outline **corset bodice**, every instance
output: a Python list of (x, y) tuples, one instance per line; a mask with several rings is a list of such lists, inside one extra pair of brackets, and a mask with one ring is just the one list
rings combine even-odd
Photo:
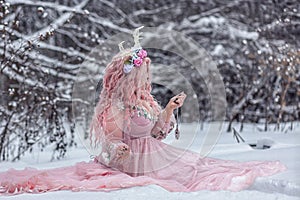
[(142, 114), (139, 114), (139, 113), (136, 109), (132, 114), (130, 118), (130, 130), (128, 130), (127, 134), (132, 138), (148, 137), (149, 136), (150, 138), (151, 131), (155, 124), (155, 122), (153, 119), (149, 119), (146, 115)]

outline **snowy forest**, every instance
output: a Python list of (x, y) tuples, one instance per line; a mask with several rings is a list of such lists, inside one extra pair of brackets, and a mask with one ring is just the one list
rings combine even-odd
[[(264, 127), (263, 131), (267, 131), (271, 123), (276, 130), (293, 130), (294, 123), (300, 120), (300, 2), (295, 0), (196, 0), (160, 1), (156, 0), (142, 1), (118, 0), (49, 0), (45, 1), (23, 0), (0, 0), (0, 145), (0, 160), (20, 160), (23, 154), (36, 148), (41, 152), (48, 145), (54, 145), (52, 159), (62, 159), (69, 147), (76, 146), (74, 126), (76, 122), (72, 113), (72, 88), (80, 67), (81, 62), (87, 61), (103, 69), (107, 63), (92, 57), (90, 52), (105, 40), (118, 33), (129, 33), (139, 26), (154, 27), (178, 31), (193, 39), (210, 54), (222, 76), (225, 88), (227, 104), (225, 120), (229, 122), (228, 131), (231, 131), (231, 122), (250, 123), (261, 123)], [(193, 71), (187, 66), (182, 66), (185, 76), (194, 88), (199, 106), (199, 122), (212, 121), (210, 98), (203, 77)], [(171, 63), (180, 62), (177, 56), (166, 52), (151, 51), (150, 57), (153, 63)], [(153, 84), (153, 94), (163, 106), (173, 94), (160, 85)], [(76, 105), (82, 109), (81, 120), (85, 120), (92, 114), (83, 112), (88, 105), (83, 101), (76, 99)], [(181, 121), (190, 122), (194, 117), (182, 112)], [(170, 78), (166, 75), (153, 76), (153, 80)], [(171, 77), (169, 82), (177, 88), (175, 77)], [(86, 88), (92, 93), (99, 85), (94, 88)], [(241, 125), (239, 132), (244, 131)]]

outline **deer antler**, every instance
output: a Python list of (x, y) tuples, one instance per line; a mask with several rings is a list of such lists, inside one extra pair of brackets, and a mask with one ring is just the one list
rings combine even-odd
[(126, 41), (123, 41), (118, 44), (120, 52), (121, 51), (122, 52), (124, 50), (123, 43)]
[(141, 27), (135, 29), (133, 33), (134, 42), (135, 44), (133, 48), (136, 49), (141, 47), (140, 43), (139, 42), (140, 36), (142, 32), (140, 34), (139, 30), (143, 28), (145, 26), (141, 26)]

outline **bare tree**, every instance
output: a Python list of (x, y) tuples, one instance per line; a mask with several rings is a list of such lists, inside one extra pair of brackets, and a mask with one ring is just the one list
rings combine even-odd
[[(235, 121), (241, 122), (241, 131), (245, 122), (265, 123), (265, 131), (270, 123), (277, 123), (277, 129), (282, 122), (292, 122), (300, 119), (299, 102), (300, 97), (299, 46), (299, 17), (298, 2), (294, 0), (279, 1), (275, 0), (257, 1), (244, 0), (224, 1), (215, 0), (209, 1), (140, 1), (136, 2), (120, 0), (76, 0), (72, 1), (62, 0), (35, 1), (29, 0), (0, 0), (0, 88), (1, 92), (0, 119), (0, 150), (1, 160), (18, 160), (26, 151), (30, 151), (36, 146), (41, 149), (50, 144), (55, 144), (52, 159), (64, 157), (68, 146), (77, 145), (74, 141), (74, 123), (72, 119), (71, 104), (72, 88), (76, 76), (81, 78), (82, 82), (89, 81), (89, 77), (78, 73), (80, 65), (84, 60), (103, 69), (107, 63), (94, 57), (90, 53), (94, 47), (100, 46), (104, 40), (117, 33), (131, 33), (131, 30), (142, 25), (180, 31), (193, 39), (210, 53), (217, 64), (225, 84), (228, 105), (226, 118), (230, 122), (227, 130), (231, 130), (231, 124)], [(162, 61), (166, 64), (178, 63), (182, 64), (181, 72), (191, 84), (197, 95), (201, 121), (210, 121), (212, 116), (209, 94), (203, 78), (179, 56), (158, 50), (150, 50), (153, 63)], [(195, 118), (186, 112), (182, 120), (187, 122)], [(87, 105), (81, 99), (77, 99), (79, 108), (85, 109)], [(154, 85), (154, 95), (166, 90)], [(87, 117), (91, 113), (83, 113), (80, 120), (86, 123)], [(180, 82), (170, 80), (174, 87), (180, 86)], [(160, 74), (160, 79), (169, 78), (167, 74)]]

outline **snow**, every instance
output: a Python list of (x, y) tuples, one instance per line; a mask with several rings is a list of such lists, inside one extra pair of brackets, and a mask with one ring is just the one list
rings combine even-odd
[(256, 40), (258, 39), (259, 35), (257, 32), (249, 32), (244, 30), (240, 30), (232, 26), (229, 26), (229, 34), (232, 39), (241, 38), (243, 39)]
[[(184, 19), (183, 23), (184, 27), (205, 27), (212, 26), (216, 27), (225, 23), (226, 21), (226, 19), (222, 17), (208, 16), (210, 17), (205, 17), (201, 18), (196, 21), (192, 23), (187, 19)], [(190, 20), (192, 20), (191, 17)]]
[[(265, 132), (260, 131), (264, 125), (245, 124), (243, 131), (238, 133), (245, 139), (245, 143), (237, 143), (234, 138), (232, 132), (226, 132), (227, 127), (227, 123), (224, 124), (220, 137), (212, 151), (208, 156), (216, 158), (236, 160), (240, 161), (261, 160), (279, 160), (287, 166), (288, 170), (268, 177), (263, 177), (257, 178), (254, 184), (249, 188), (240, 192), (222, 191), (209, 191), (205, 190), (201, 191), (187, 193), (183, 192), (169, 192), (161, 187), (156, 185), (151, 185), (140, 187), (135, 187), (109, 192), (78, 192), (64, 191), (50, 192), (42, 194), (24, 194), (0, 198), (2, 199), (19, 199), (26, 200), (47, 198), (48, 199), (70, 199), (74, 200), (83, 198), (92, 199), (149, 199), (150, 194), (152, 199), (217, 199), (232, 200), (236, 199), (240, 200), (249, 199), (268, 199), (293, 200), (300, 199), (300, 162), (300, 156), (298, 153), (300, 149), (300, 122), (294, 122), (294, 130), (290, 131), (274, 131), (275, 124), (269, 126), (269, 130)], [(22, 169), (28, 166), (42, 169), (73, 165), (77, 162), (84, 161), (89, 161), (89, 155), (83, 146), (78, 140), (78, 147), (69, 150), (65, 159), (51, 162), (49, 161), (52, 153), (50, 146), (45, 152), (34, 151), (30, 154), (28, 153), (19, 161), (14, 163), (8, 162), (2, 162), (0, 166), (0, 171), (4, 171), (12, 167), (18, 169)], [(180, 124), (180, 139), (175, 141), (173, 132), (166, 138), (164, 142), (183, 148), (186, 146), (191, 150), (199, 152), (204, 138), (206, 137), (206, 133), (211, 125), (204, 124), (204, 128), (197, 133), (198, 127), (196, 123)], [(238, 131), (240, 125), (235, 123), (232, 126)], [(249, 144), (257, 144), (257, 148), (252, 148)], [(265, 146), (271, 146), (265, 149), (259, 147)]]
[(219, 44), (217, 45), (216, 45), (214, 49), (211, 53), (211, 55), (216, 56), (221, 56), (222, 54), (225, 50), (223, 46)]

